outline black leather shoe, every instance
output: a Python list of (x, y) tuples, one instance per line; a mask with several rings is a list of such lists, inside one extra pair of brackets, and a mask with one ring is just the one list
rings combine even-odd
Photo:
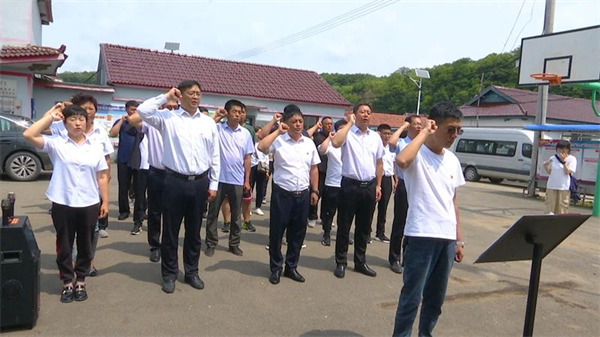
[(185, 278), (185, 282), (189, 284), (191, 286), (196, 289), (204, 289), (204, 282), (200, 279), (198, 275), (194, 275), (189, 277), (186, 276)]
[(129, 212), (123, 212), (125, 213), (120, 213), (118, 217), (118, 220), (124, 220), (128, 218), (130, 214)]
[(298, 273), (297, 269), (288, 269), (286, 268), (283, 275), (297, 282), (303, 283), (304, 281), (305, 283), (305, 278), (300, 274)]
[(89, 278), (90, 277), (94, 277), (98, 276), (98, 270), (95, 268), (96, 267), (92, 265), (88, 273)]
[(215, 248), (210, 246), (206, 248), (205, 255), (209, 257), (212, 257), (213, 256), (215, 252)]
[(161, 253), (160, 249), (156, 249), (151, 251), (150, 258), (149, 258), (151, 262), (159, 262), (161, 257)]
[(338, 264), (334, 272), (334, 276), (335, 276), (340, 279), (345, 277), (345, 273), (346, 265), (340, 264)]
[(74, 295), (74, 300), (77, 301), (83, 301), (87, 300), (88, 297), (85, 285), (77, 285), (75, 286)]
[(269, 278), (269, 282), (274, 285), (279, 284), (281, 275), (281, 270), (272, 272)]
[(175, 280), (164, 280), (163, 286), (162, 287), (162, 291), (169, 294), (173, 293), (175, 290)]
[(403, 273), (403, 268), (398, 261), (395, 262), (390, 264), (390, 270), (394, 272), (394, 273), (401, 274)]
[(73, 302), (74, 298), (73, 292), (73, 288), (72, 286), (68, 286), (63, 288), (60, 300), (63, 303), (68, 303)]
[(229, 252), (230, 252), (237, 256), (243, 256), (243, 252), (239, 247), (235, 246), (230, 246), (229, 248)]
[(369, 276), (374, 277), (378, 274), (373, 270), (365, 263), (365, 264), (355, 266), (355, 271), (363, 274)]

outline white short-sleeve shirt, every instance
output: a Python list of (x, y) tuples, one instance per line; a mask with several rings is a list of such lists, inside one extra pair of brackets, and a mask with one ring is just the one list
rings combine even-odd
[[(328, 160), (328, 164), (326, 172), (326, 176), (324, 184), (331, 187), (341, 187), (342, 171), (341, 148), (334, 148), (330, 142), (324, 154), (326, 155)], [(323, 145), (321, 144), (319, 147)]]
[(427, 146), (423, 145), (410, 166), (402, 171), (407, 192), (409, 208), (404, 232), (404, 236), (424, 237), (456, 240), (456, 214), (453, 200), (457, 187), (465, 184), (460, 162), (454, 153), (446, 149), (442, 155), (432, 152)]
[(390, 177), (394, 176), (395, 159), (396, 155), (394, 150), (396, 149), (394, 148), (390, 148), (389, 144), (384, 147), (384, 154), (382, 158), (383, 164), (383, 176)]
[[(98, 124), (93, 124), (92, 131), (86, 135), (87, 137), (93, 144), (101, 146), (103, 152), (105, 156), (114, 153), (114, 148), (110, 139), (107, 131), (99, 126)], [(55, 121), (51, 124), (50, 129), (53, 135), (58, 134), (64, 137), (68, 137), (68, 132), (64, 125), (64, 121)]]
[(96, 173), (100, 171), (109, 169), (104, 154), (99, 146), (95, 144), (88, 138), (81, 144), (76, 144), (71, 138), (58, 135), (44, 136), (44, 147), (37, 151), (47, 152), (53, 164), (53, 172), (46, 195), (48, 199), (55, 203), (72, 207), (86, 207), (99, 203), (100, 197), (99, 193)]
[[(555, 157), (557, 156), (552, 156), (549, 160), (550, 162), (551, 172), (549, 176), (547, 184), (547, 188), (558, 190), (570, 190), (570, 176), (566, 174), (564, 170), (564, 165)], [(572, 173), (576, 172), (577, 166), (577, 161), (575, 157), (570, 155), (564, 160), (567, 166)]]
[(376, 178), (376, 166), (377, 160), (383, 157), (384, 153), (383, 145), (380, 136), (376, 132), (368, 129), (364, 134), (355, 124), (350, 129), (344, 142), (341, 148), (343, 166), (342, 167), (342, 176), (360, 181), (369, 181)]
[(306, 190), (310, 184), (310, 172), (311, 166), (319, 164), (320, 160), (315, 144), (310, 138), (303, 136), (296, 142), (286, 133), (277, 137), (269, 149), (273, 154), (274, 171), (273, 182), (286, 191), (294, 192)]
[(148, 165), (158, 169), (165, 169), (162, 163), (163, 155), (163, 145), (162, 136), (158, 130), (144, 122), (142, 122), (142, 132), (146, 135), (145, 139), (147, 139), (148, 145)]

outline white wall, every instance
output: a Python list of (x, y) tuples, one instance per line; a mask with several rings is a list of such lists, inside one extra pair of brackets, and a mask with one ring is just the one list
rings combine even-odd
[(0, 44), (28, 44), (41, 45), (41, 22), (39, 14), (39, 9), (36, 0), (29, 0), (7, 1), (1, 0), (0, 5)]
[[(37, 86), (33, 86), (33, 95), (35, 102), (36, 118), (40, 117), (58, 101), (68, 101), (76, 94), (81, 92), (80, 90), (60, 89)], [(114, 104), (112, 100), (112, 93), (84, 92), (95, 97), (99, 104)]]
[(32, 78), (24, 74), (24, 76), (17, 76), (1, 74), (0, 77), (1, 79), (11, 81), (16, 81), (16, 97), (10, 97), (5, 100), (8, 102), (14, 100), (18, 101), (15, 103), (20, 105), (20, 111), (12, 109), (3, 112), (13, 113), (23, 115), (21, 116), (31, 117), (31, 99), (32, 95), (31, 90), (31, 84)]

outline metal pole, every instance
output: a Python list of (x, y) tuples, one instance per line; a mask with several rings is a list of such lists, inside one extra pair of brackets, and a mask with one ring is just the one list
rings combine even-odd
[(525, 337), (529, 337), (533, 336), (533, 333), (538, 294), (539, 290), (539, 284), (541, 272), (543, 245), (539, 243), (533, 243), (533, 253), (531, 270), (529, 283), (529, 287), (526, 310), (523, 335)]
[(419, 81), (419, 88), (418, 99), (417, 110), (416, 114), (419, 115), (420, 107), (421, 94), (422, 86), (422, 79), (420, 76)]
[[(537, 178), (537, 171), (539, 160), (539, 146), (541, 135), (541, 131), (535, 131), (534, 140), (534, 145), (532, 153), (532, 165), (529, 179), (530, 183), (528, 187), (528, 195), (534, 197), (535, 197), (535, 192), (537, 185), (536, 176)], [(539, 125), (541, 124), (545, 124), (546, 120), (548, 93), (548, 85), (543, 85), (538, 87), (538, 96), (536, 113), (535, 124)], [(553, 33), (555, 0), (546, 0), (545, 15), (543, 35)]]

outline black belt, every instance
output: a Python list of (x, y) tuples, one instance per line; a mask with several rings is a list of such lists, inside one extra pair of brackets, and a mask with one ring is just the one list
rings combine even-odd
[(354, 185), (365, 188), (366, 187), (368, 187), (376, 182), (376, 179), (373, 179), (369, 181), (361, 181), (346, 177), (342, 177), (342, 181), (343, 180)]
[(165, 166), (165, 170), (166, 174), (171, 175), (180, 179), (189, 181), (198, 180), (207, 177), (209, 170), (205, 171), (205, 172), (198, 175), (187, 175), (179, 173)]
[(165, 170), (163, 169), (159, 169), (155, 167), (151, 166), (150, 165), (149, 170), (159, 174), (164, 174), (165, 172)]
[(285, 196), (290, 196), (295, 198), (299, 198), (304, 196), (308, 191), (308, 189), (307, 189), (300, 191), (288, 191), (282, 188), (276, 184), (273, 185), (276, 186), (279, 191), (279, 193), (283, 194)]

